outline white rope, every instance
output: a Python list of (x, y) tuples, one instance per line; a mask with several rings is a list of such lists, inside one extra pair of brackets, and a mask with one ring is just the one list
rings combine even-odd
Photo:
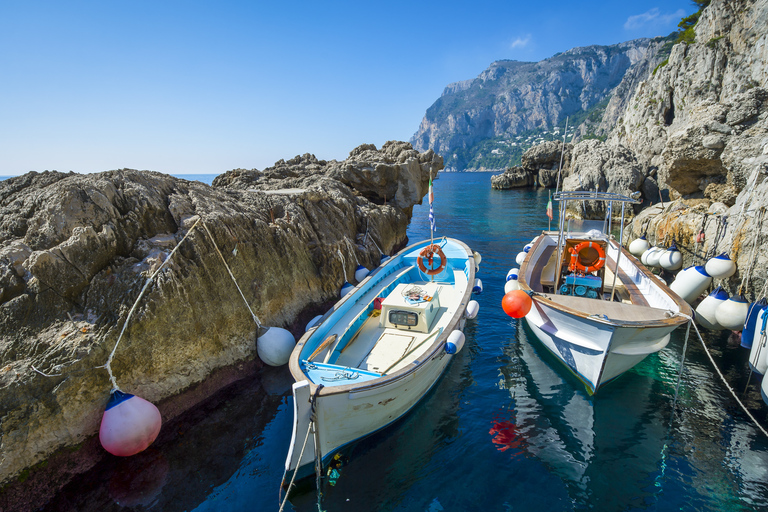
[(112, 386), (112, 391), (120, 391), (112, 372), (111, 366), (115, 353), (132, 315), (139, 302), (149, 285), (163, 268), (171, 259), (179, 247), (194, 230), (201, 219), (200, 217), (176, 246), (169, 255), (152, 275), (145, 283), (127, 316), (114, 347), (103, 367), (107, 370)]
[(756, 258), (756, 252), (758, 245), (761, 229), (762, 231), (762, 225), (763, 209), (761, 209), (758, 215), (757, 223), (757, 229), (755, 234), (753, 247), (747, 271), (742, 279), (739, 289), (739, 293), (742, 293), (742, 288), (744, 288), (745, 295), (749, 285), (749, 278), (754, 262)]
[(354, 257), (356, 266), (359, 265), (359, 261), (357, 257), (356, 252), (355, 246), (349, 239), (345, 237), (344, 240)]
[(236, 280), (230, 268), (218, 247), (212, 235), (204, 221), (203, 223), (204, 227), (215, 248), (228, 272), (232, 280), (241, 296), (253, 319), (257, 326), (260, 328), (263, 326), (251, 308), (243, 293)]
[[(312, 430), (312, 422), (309, 422), (308, 428), (305, 437), (299, 456), (296, 469), (294, 471), (290, 482), (286, 491), (286, 495), (281, 504), (278, 512), (282, 512), (283, 509), (289, 497), (290, 491), (293, 486), (298, 468), (298, 464), (302, 460), (303, 456), (308, 440), (309, 435)], [(288, 470), (286, 469), (283, 476), (283, 481)]]
[(742, 409), (760, 431), (768, 438), (768, 431), (765, 430), (748, 410), (745, 405), (741, 402), (734, 391), (728, 383), (718, 367), (717, 366), (706, 345), (692, 317), (680, 313), (676, 313), (680, 316), (687, 318), (694, 328), (703, 347), (705, 352), (716, 372), (719, 376), (725, 386)]
[(345, 261), (342, 253), (340, 249), (337, 249), (337, 251), (341, 259), (341, 261), (343, 269), (343, 278), (345, 282), (347, 281), (347, 277), (345, 266)]

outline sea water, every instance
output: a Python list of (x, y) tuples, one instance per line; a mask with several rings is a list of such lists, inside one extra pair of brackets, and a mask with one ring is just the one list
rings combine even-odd
[[(756, 428), (720, 380), (695, 333), (688, 340), (684, 362), (685, 327), (676, 330), (669, 345), (592, 396), (518, 321), (507, 317), (500, 307), (505, 277), (520, 249), (549, 224), (545, 213), (548, 190), (491, 190), (489, 173), (444, 173), (434, 182), (436, 233), (461, 239), (483, 256), (479, 275), (484, 285), (478, 318), (467, 323), (465, 345), (427, 398), (402, 420), (351, 447), (334, 485), (325, 484), (320, 501), (312, 488), (291, 497), (284, 510), (317, 511), (500, 511), (752, 510), (768, 508), (768, 439)], [(262, 377), (242, 381), (164, 427), (158, 440), (146, 453), (125, 460), (108, 457), (89, 472), (75, 479), (42, 509), (51, 510), (276, 511), (280, 505), (280, 485), (291, 432), (292, 402), (288, 369), (268, 367)], [(727, 333), (704, 333), (704, 339), (728, 382), (760, 423), (768, 425), (757, 378), (748, 379), (747, 352)], [(412, 242), (429, 237), (428, 203), (415, 206), (408, 234)]]

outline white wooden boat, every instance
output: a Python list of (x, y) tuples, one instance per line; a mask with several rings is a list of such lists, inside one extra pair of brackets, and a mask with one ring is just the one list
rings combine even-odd
[[(625, 204), (639, 202), (632, 198), (617, 194), (596, 192), (561, 192), (554, 195), (555, 200), (560, 202), (559, 231), (546, 231), (536, 238), (520, 267), (518, 279), (520, 289), (531, 294), (532, 305), (524, 320), (538, 339), (584, 383), (589, 393), (594, 393), (601, 387), (637, 364), (650, 354), (660, 351), (667, 345), (672, 331), (686, 322), (691, 314), (691, 307), (672, 291), (623, 247), (620, 242), (623, 231)], [(603, 221), (564, 220), (568, 201), (602, 201), (609, 213)], [(621, 225), (619, 242), (611, 236), (611, 212), (614, 203), (622, 204)]]
[(290, 357), (289, 367), (295, 382), (293, 386), (294, 417), (292, 439), (286, 462), (286, 472), (282, 487), (292, 478), (300, 479), (312, 474), (318, 461), (320, 470), (340, 448), (385, 427), (404, 415), (420, 401), (434, 385), (463, 343), (463, 329), (475, 279), (476, 265), (472, 250), (456, 239), (443, 238), (433, 242), (439, 249), (430, 263), (425, 253), (432, 244), (427, 240), (410, 246), (388, 260), (346, 295), (311, 329), (298, 342)]

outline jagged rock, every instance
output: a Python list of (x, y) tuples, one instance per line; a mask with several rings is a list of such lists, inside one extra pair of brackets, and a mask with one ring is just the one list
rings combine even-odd
[(497, 175), (491, 176), (491, 187), (495, 189), (508, 189), (528, 187), (534, 185), (535, 181), (534, 174), (520, 167), (514, 167), (506, 170), (504, 173)]
[[(248, 304), (263, 325), (286, 326), (306, 324), (298, 315), (317, 305), (336, 300), (342, 281), (354, 282), (356, 262), (373, 269), (379, 262), (380, 250), (389, 253), (405, 244), (410, 210), (426, 194), (430, 171), (434, 175), (442, 166), (442, 159), (433, 153), (415, 153), (408, 143), (388, 142), (380, 152), (370, 145), (357, 148), (345, 162), (322, 162), (309, 155), (278, 163), (266, 172), (238, 169), (217, 178), (213, 187), (147, 171), (121, 170), (94, 174), (32, 173), (0, 182), (0, 453), (0, 484), (64, 446), (75, 445), (96, 432), (111, 386), (104, 366), (133, 305), (150, 276), (160, 270), (137, 305), (110, 366), (121, 389), (160, 404), (165, 419), (182, 411), (164, 408), (163, 401), (199, 382), (218, 369), (255, 357), (256, 324), (221, 259), (225, 258)], [(376, 183), (391, 195), (379, 205)]]

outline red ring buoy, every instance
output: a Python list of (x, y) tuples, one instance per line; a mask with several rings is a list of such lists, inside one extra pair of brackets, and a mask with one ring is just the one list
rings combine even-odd
[[(589, 241), (585, 241), (578, 244), (574, 247), (570, 249), (571, 255), (571, 260), (569, 266), (570, 271), (592, 272), (602, 268), (605, 263), (605, 253), (603, 249), (599, 244)], [(583, 265), (579, 260), (579, 253), (586, 248), (591, 248), (597, 251), (598, 257), (593, 261), (591, 265)]]
[[(444, 254), (439, 246), (435, 244), (433, 244), (423, 248), (417, 259), (417, 263), (420, 270), (428, 275), (436, 275), (443, 271), (447, 265), (447, 261)], [(440, 265), (436, 268), (431, 268), (435, 253), (440, 259)], [(424, 265), (423, 258), (427, 258), (429, 267)]]

